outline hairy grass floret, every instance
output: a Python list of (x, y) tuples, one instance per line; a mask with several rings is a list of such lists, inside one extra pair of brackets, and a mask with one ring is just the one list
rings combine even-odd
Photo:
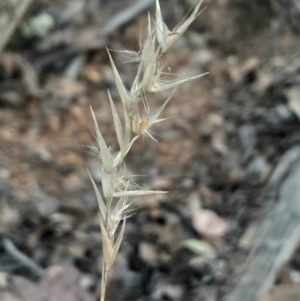
[(107, 50), (113, 73), (115, 84), (122, 102), (124, 122), (120, 119), (109, 90), (108, 95), (119, 148), (118, 153), (113, 153), (111, 147), (107, 146), (99, 127), (94, 113), (91, 107), (91, 112), (96, 132), (97, 152), (101, 166), (101, 180), (102, 188), (100, 192), (91, 175), (90, 177), (97, 199), (99, 207), (99, 217), (103, 246), (103, 259), (101, 289), (101, 301), (104, 301), (108, 270), (112, 265), (116, 257), (124, 236), (125, 224), (130, 205), (129, 198), (133, 197), (166, 192), (167, 191), (157, 191), (145, 190), (137, 184), (131, 181), (130, 176), (126, 176), (125, 158), (135, 141), (141, 136), (147, 136), (156, 141), (150, 130), (153, 125), (166, 119), (159, 117), (172, 97), (173, 93), (156, 109), (151, 111), (147, 99), (147, 94), (154, 93), (176, 88), (178, 85), (205, 75), (206, 73), (180, 80), (165, 78), (164, 65), (160, 66), (160, 59), (177, 41), (184, 33), (192, 22), (199, 16), (201, 1), (187, 18), (171, 31), (163, 21), (159, 1), (156, 0), (156, 10), (155, 21), (151, 20), (150, 14), (148, 14), (148, 35), (144, 43), (140, 43), (140, 52), (136, 52), (125, 50), (125, 54), (130, 55), (132, 62), (138, 63), (137, 73), (129, 91), (125, 88), (109, 51)]

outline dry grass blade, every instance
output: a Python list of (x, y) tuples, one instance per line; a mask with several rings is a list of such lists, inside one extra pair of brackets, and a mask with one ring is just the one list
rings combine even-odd
[(113, 185), (112, 180), (112, 175), (111, 173), (107, 173), (105, 168), (102, 165), (101, 172), (101, 181), (102, 185), (103, 193), (107, 200), (107, 204), (108, 208), (110, 207), (110, 203), (113, 191), (112, 190)]
[(132, 131), (134, 135), (139, 135), (140, 121), (140, 119), (139, 110), (137, 110), (136, 109), (135, 114), (133, 118), (132, 125)]
[(158, 108), (149, 114), (148, 118), (148, 122), (150, 126), (153, 124), (160, 122), (161, 120), (158, 119), (158, 118), (165, 107), (168, 103), (172, 97), (174, 93), (176, 88), (172, 91), (172, 93), (171, 94), (163, 104)]
[(112, 195), (115, 197), (133, 197), (145, 195), (158, 194), (168, 193), (168, 191), (158, 191), (140, 190), (136, 190), (132, 191), (128, 191), (116, 192)]
[(105, 169), (108, 173), (110, 173), (112, 169), (113, 163), (111, 154), (99, 129), (97, 121), (94, 113), (92, 107), (90, 107), (91, 112), (95, 127), (97, 136), (97, 141), (100, 152), (100, 155), (101, 161)]
[(129, 110), (130, 102), (130, 97), (125, 87), (117, 70), (113, 60), (110, 53), (108, 49), (107, 50), (107, 51), (112, 68), (116, 86), (120, 97), (122, 100), (123, 104), (127, 110)]
[(113, 263), (112, 257), (113, 251), (113, 246), (111, 240), (108, 235), (107, 230), (102, 220), (100, 214), (99, 217), (100, 225), (102, 238), (103, 250), (103, 261), (104, 261), (107, 268), (109, 269), (110, 267)]
[(208, 74), (208, 72), (195, 76), (191, 77), (185, 79), (172, 81), (159, 81), (157, 82), (151, 87), (150, 92), (161, 92), (169, 89), (174, 88), (183, 83), (196, 79)]
[(113, 249), (113, 253), (112, 257), (115, 258), (116, 258), (116, 256), (118, 252), (122, 241), (124, 237), (125, 229), (126, 220), (125, 218), (121, 229), (117, 239), (116, 239)]
[(168, 47), (170, 47), (174, 45), (177, 41), (185, 32), (192, 22), (201, 14), (203, 10), (199, 12), (199, 10), (203, 0), (201, 0), (197, 6), (195, 8), (189, 18), (188, 18), (183, 22), (180, 25), (176, 26), (172, 32), (173, 33), (169, 35), (168, 40)]
[(113, 118), (115, 128), (118, 141), (120, 148), (123, 154), (123, 150), (127, 148), (127, 145), (124, 145), (123, 131), (121, 122), (115, 106), (110, 93), (108, 90), (108, 95), (110, 102)]
[(103, 220), (105, 224), (106, 222), (106, 217), (107, 213), (106, 206), (97, 187), (97, 186), (92, 177), (90, 174), (89, 170), (88, 172), (89, 176), (93, 186), (96, 196), (97, 199), (100, 212), (100, 216)]
[(164, 48), (166, 39), (166, 37), (165, 33), (169, 31), (165, 24), (164, 24), (161, 12), (160, 5), (158, 0), (156, 0), (156, 31), (157, 39), (160, 45), (162, 45), (162, 48)]
[(202, 3), (202, 0), (199, 3), (194, 9), (190, 16), (180, 24), (177, 26), (171, 31), (170, 32), (167, 26), (163, 21), (163, 19), (161, 13), (159, 2), (160, 1), (156, 0), (156, 33), (158, 42), (160, 45), (163, 54), (168, 51), (169, 48), (172, 47), (185, 32), (192, 22), (200, 15), (202, 11), (199, 12), (200, 7)]

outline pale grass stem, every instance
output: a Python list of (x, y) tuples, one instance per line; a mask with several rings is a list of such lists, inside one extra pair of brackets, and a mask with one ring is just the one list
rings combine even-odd
[[(126, 50), (125, 53), (129, 53), (133, 61), (138, 64), (137, 74), (129, 91), (125, 87), (117, 70), (109, 51), (107, 50), (112, 69), (117, 90), (122, 101), (124, 122), (121, 121), (109, 91), (108, 95), (119, 148), (118, 153), (113, 153), (111, 147), (108, 147), (98, 126), (95, 114), (91, 107), (91, 112), (96, 132), (97, 152), (101, 166), (101, 180), (102, 188), (100, 192), (90, 173), (89, 175), (97, 198), (99, 209), (99, 217), (103, 247), (103, 258), (101, 288), (101, 301), (104, 301), (108, 272), (116, 257), (124, 236), (127, 209), (130, 205), (127, 198), (159, 193), (166, 193), (166, 191), (157, 191), (145, 190), (137, 184), (131, 181), (130, 176), (126, 177), (125, 157), (136, 140), (141, 136), (147, 136), (156, 141), (150, 131), (151, 126), (166, 119), (158, 118), (174, 93), (158, 108), (151, 112), (147, 99), (147, 93), (161, 92), (170, 89), (174, 89), (181, 84), (200, 77), (204, 74), (180, 80), (162, 80), (164, 66), (160, 66), (160, 59), (174, 44), (183, 34), (191, 23), (199, 16), (201, 1), (187, 18), (171, 31), (163, 21), (159, 1), (156, 0), (156, 13), (154, 22), (148, 17), (148, 37), (140, 47), (139, 53)], [(123, 225), (119, 227), (121, 220), (123, 220)], [(117, 228), (119, 230), (116, 236)]]

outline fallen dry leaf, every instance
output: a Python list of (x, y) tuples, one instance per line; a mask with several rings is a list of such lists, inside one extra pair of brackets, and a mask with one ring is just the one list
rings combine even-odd
[(192, 222), (194, 229), (200, 234), (207, 238), (220, 238), (225, 235), (229, 228), (228, 222), (222, 218), (217, 215), (217, 214), (210, 210), (203, 209), (199, 209), (201, 210), (196, 211), (194, 215), (193, 214)]
[(139, 246), (139, 250), (140, 256), (143, 260), (149, 264), (149, 265), (154, 266), (157, 262), (158, 255), (157, 252), (155, 245), (146, 242), (142, 242)]
[(98, 69), (95, 65), (94, 65), (89, 64), (85, 66), (82, 71), (82, 76), (92, 82), (97, 83), (101, 81), (102, 79), (102, 77)]
[(215, 250), (211, 247), (211, 245), (204, 241), (197, 239), (187, 239), (182, 242), (182, 246), (189, 250), (198, 255), (202, 255), (203, 257), (210, 258), (214, 258), (216, 254)]
[(52, 266), (46, 270), (46, 272), (39, 283), (34, 283), (22, 277), (16, 276), (12, 276), (12, 282), (13, 292), (5, 292), (0, 300), (3, 301), (39, 301), (43, 300), (52, 301), (92, 301), (93, 299), (92, 295), (79, 285), (81, 276), (82, 276), (76, 269), (70, 266)]

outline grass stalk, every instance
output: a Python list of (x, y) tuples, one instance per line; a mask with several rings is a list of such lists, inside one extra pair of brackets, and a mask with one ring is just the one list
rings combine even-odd
[[(138, 63), (137, 73), (129, 91), (125, 88), (109, 51), (107, 50), (113, 73), (116, 87), (123, 104), (124, 123), (120, 119), (109, 91), (108, 95), (119, 148), (118, 152), (113, 152), (112, 148), (107, 146), (98, 125), (95, 115), (91, 107), (91, 112), (96, 131), (97, 153), (101, 166), (101, 180), (102, 188), (100, 192), (91, 175), (90, 177), (97, 199), (99, 207), (99, 218), (102, 237), (103, 251), (102, 277), (100, 286), (101, 290), (100, 300), (104, 301), (108, 272), (116, 257), (124, 236), (125, 226), (127, 215), (127, 210), (130, 205), (128, 199), (133, 197), (159, 193), (166, 193), (166, 191), (157, 191), (145, 190), (131, 180), (130, 175), (126, 172), (125, 159), (135, 141), (141, 136), (147, 136), (156, 141), (150, 130), (152, 126), (166, 119), (159, 117), (173, 94), (156, 109), (151, 111), (147, 98), (148, 94), (174, 89), (179, 85), (188, 81), (196, 79), (207, 73), (181, 80), (177, 80), (173, 78), (165, 79), (166, 74), (160, 64), (160, 60), (164, 55), (177, 41), (184, 33), (192, 22), (200, 15), (201, 0), (189, 16), (171, 31), (163, 21), (159, 1), (156, 0), (156, 12), (154, 22), (148, 14), (148, 37), (140, 47), (139, 52), (125, 50), (125, 54), (129, 55), (134, 63)], [(123, 220), (122, 226), (119, 224)]]

